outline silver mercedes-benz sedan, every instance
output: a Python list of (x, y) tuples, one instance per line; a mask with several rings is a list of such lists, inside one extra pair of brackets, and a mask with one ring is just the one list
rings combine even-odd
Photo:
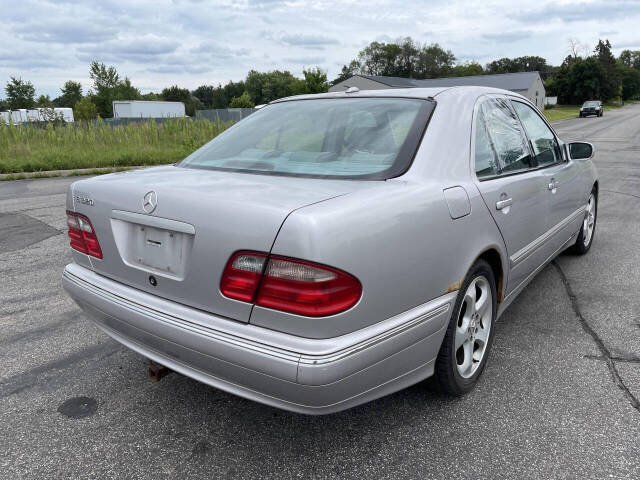
[(460, 395), (472, 389), (488, 360), (497, 318), (545, 265), (566, 248), (583, 255), (592, 245), (596, 222), (598, 182), (590, 143), (564, 143), (528, 99), (507, 91), (477, 87), (356, 91), (288, 98), (273, 102), (229, 129), (176, 165), (113, 174), (75, 182), (66, 196), (69, 233), (74, 262), (64, 269), (63, 286), (98, 326), (117, 341), (165, 367), (231, 393), (291, 411), (314, 414), (339, 411), (388, 394), (432, 376), (447, 394)]

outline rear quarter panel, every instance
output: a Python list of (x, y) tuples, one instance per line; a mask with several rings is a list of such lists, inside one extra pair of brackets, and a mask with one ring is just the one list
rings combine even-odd
[(359, 303), (346, 312), (328, 317), (310, 318), (254, 306), (249, 323), (309, 338), (328, 338), (348, 333), (379, 322), (459, 288), (470, 266), (485, 249), (492, 247), (501, 252), (501, 237), (482, 200), (472, 184), (465, 185), (471, 204), (471, 214), (452, 221), (442, 190), (446, 187), (438, 182), (414, 182), (395, 180), (380, 183), (374, 187), (297, 210), (288, 217), (277, 237), (271, 253), (306, 259), (342, 269), (356, 276), (362, 282), (363, 292)]

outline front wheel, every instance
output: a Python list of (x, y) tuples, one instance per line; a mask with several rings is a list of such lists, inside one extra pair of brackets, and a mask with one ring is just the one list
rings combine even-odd
[(585, 216), (581, 226), (580, 231), (575, 243), (572, 247), (572, 251), (578, 255), (582, 255), (587, 253), (591, 247), (593, 240), (595, 231), (597, 216), (597, 193), (594, 187), (591, 193), (585, 209)]
[(477, 381), (486, 364), (494, 333), (494, 324), (497, 312), (497, 303), (496, 284), (492, 268), (485, 260), (479, 260), (471, 268), (458, 294), (448, 327), (436, 361), (435, 376), (443, 392), (457, 397), (471, 390)]

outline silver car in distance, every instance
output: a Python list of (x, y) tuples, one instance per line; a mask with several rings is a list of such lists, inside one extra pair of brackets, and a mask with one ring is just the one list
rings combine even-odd
[(583, 255), (592, 245), (597, 213), (598, 181), (590, 143), (563, 143), (528, 99), (507, 91), (478, 87), (354, 91), (288, 98), (273, 102), (229, 129), (176, 165), (106, 175), (73, 183), (67, 195), (68, 224), (74, 263), (64, 268), (64, 287), (101, 329), (122, 344), (164, 366), (222, 390), (283, 409), (310, 414), (333, 413), (391, 393), (434, 375), (444, 392), (458, 396), (473, 388), (487, 361), (498, 317), (544, 266), (566, 248)]

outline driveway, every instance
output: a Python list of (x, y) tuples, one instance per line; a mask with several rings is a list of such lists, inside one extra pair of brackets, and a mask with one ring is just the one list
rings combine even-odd
[(348, 411), (324, 417), (310, 417), (283, 412), (224, 393), (174, 373), (157, 383), (148, 381), (144, 359), (114, 342), (92, 325), (62, 290), (60, 279), (63, 266), (71, 261), (65, 233), (64, 192), (73, 179), (63, 178), (0, 182), (0, 478), (246, 478), (640, 478), (640, 137), (640, 105), (631, 105), (598, 118), (570, 119), (554, 125), (563, 138), (594, 141), (601, 178), (599, 215), (594, 246), (585, 258), (564, 254), (542, 271), (499, 321), (489, 364), (476, 390), (460, 399), (442, 397), (427, 382)]

